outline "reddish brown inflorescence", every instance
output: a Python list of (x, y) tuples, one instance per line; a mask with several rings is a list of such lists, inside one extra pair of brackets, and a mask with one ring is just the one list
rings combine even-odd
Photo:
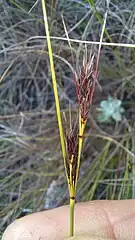
[(75, 123), (75, 126), (66, 134), (65, 138), (66, 142), (66, 169), (70, 185), (75, 186), (76, 176), (77, 172), (78, 156), (78, 148), (79, 138), (83, 138), (83, 134), (87, 117), (90, 107), (92, 103), (93, 94), (94, 92), (97, 75), (95, 67), (95, 62), (94, 55), (93, 55), (88, 63), (85, 61), (83, 61), (83, 65), (78, 75), (77, 79), (75, 79), (75, 83), (77, 94), (79, 106), (79, 110), (81, 115), (81, 122), (82, 126), (81, 133), (79, 133), (79, 129)]
[(78, 132), (76, 126), (75, 128), (69, 131), (66, 136), (66, 154), (67, 152), (66, 161), (66, 166), (68, 178), (70, 178), (70, 164), (72, 164), (72, 179), (74, 182), (75, 185), (76, 173), (77, 164), (78, 152)]
[(95, 77), (95, 67), (94, 54), (91, 58), (90, 62), (83, 61), (83, 65), (78, 75), (78, 79), (76, 80), (75, 78), (75, 82), (77, 94), (80, 111), (81, 115), (81, 119), (83, 119), (83, 121), (86, 121), (88, 112), (91, 104), (92, 104), (92, 99), (94, 91), (96, 78)]

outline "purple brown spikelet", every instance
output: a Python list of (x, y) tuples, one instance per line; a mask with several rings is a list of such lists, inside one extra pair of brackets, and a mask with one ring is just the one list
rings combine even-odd
[[(74, 186), (75, 186), (76, 174), (77, 163), (78, 155), (78, 136), (77, 127), (75, 127), (75, 128), (69, 131), (66, 135), (66, 154), (67, 152), (66, 161), (66, 167), (67, 175), (69, 180), (73, 182), (69, 183), (73, 185)], [(72, 164), (72, 168), (71, 175), (70, 177), (70, 168)]]
[(75, 82), (78, 99), (79, 106), (81, 115), (81, 120), (82, 118), (85, 122), (86, 121), (88, 112), (91, 104), (92, 104), (93, 90), (95, 79), (95, 66), (94, 55), (93, 55), (90, 60), (89, 62), (83, 61), (83, 65), (78, 75), (78, 79), (76, 80), (75, 78)]

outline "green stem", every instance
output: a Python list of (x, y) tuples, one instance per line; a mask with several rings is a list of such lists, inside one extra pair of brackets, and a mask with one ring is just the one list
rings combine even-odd
[(48, 48), (49, 57), (50, 61), (50, 65), (52, 78), (53, 87), (55, 100), (56, 108), (57, 118), (59, 129), (59, 131), (61, 143), (62, 152), (64, 160), (64, 166), (65, 164), (65, 159), (66, 153), (64, 139), (63, 129), (62, 125), (61, 114), (60, 106), (58, 93), (57, 86), (55, 71), (53, 57), (53, 55), (51, 43), (49, 29), (47, 16), (46, 5), (46, 1), (44, 0), (42, 0), (42, 6), (44, 21), (46, 35)]
[(74, 236), (74, 213), (75, 199), (70, 198), (70, 237)]
[(79, 111), (79, 141), (78, 152), (77, 167), (76, 174), (75, 189), (75, 194), (76, 196), (77, 184), (79, 174), (80, 166), (81, 155), (83, 144), (83, 137), (86, 124), (86, 123), (85, 121), (83, 125), (81, 122), (81, 114)]

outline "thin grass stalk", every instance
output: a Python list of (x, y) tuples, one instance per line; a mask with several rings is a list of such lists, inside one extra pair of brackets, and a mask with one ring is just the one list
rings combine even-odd
[[(82, 40), (70, 38), (70, 42), (76, 43), (81, 44), (79, 43), (90, 45), (100, 45), (101, 43), (101, 46), (105, 46), (116, 47), (120, 47), (133, 48), (133, 49), (135, 48), (135, 44), (122, 43), (110, 42), (104, 42), (100, 43), (100, 41), (92, 41)], [(64, 41), (68, 42), (69, 40), (68, 41), (67, 37), (63, 37), (51, 36), (50, 38), (52, 39)], [(32, 37), (29, 39), (34, 39), (38, 37)], [(47, 37), (40, 37), (42, 39)]]
[(74, 211), (75, 203), (75, 199), (71, 198), (70, 199), (70, 237), (74, 236)]
[(62, 151), (64, 162), (64, 166), (65, 164), (65, 160), (66, 154), (64, 138), (62, 123), (61, 117), (61, 113), (59, 99), (57, 87), (56, 77), (55, 73), (53, 57), (52, 48), (51, 43), (49, 30), (47, 16), (46, 5), (45, 0), (42, 0), (42, 7), (44, 20), (46, 36), (47, 40), (48, 50), (50, 62), (50, 64), (52, 79), (53, 87), (55, 99), (56, 109), (58, 123), (60, 138)]
[(81, 155), (83, 144), (84, 130), (85, 132), (86, 121), (82, 121), (81, 114), (79, 110), (79, 137), (78, 152), (78, 156), (77, 165), (76, 180), (75, 189), (75, 193), (76, 195), (77, 186), (77, 182), (79, 174), (80, 165)]
[(73, 186), (72, 187), (72, 183), (70, 186), (71, 186), (69, 193), (70, 195), (70, 237), (74, 236), (74, 213), (75, 199), (75, 190)]

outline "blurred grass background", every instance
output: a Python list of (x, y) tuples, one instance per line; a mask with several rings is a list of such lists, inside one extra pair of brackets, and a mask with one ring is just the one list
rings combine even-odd
[[(65, 177), (57, 124), (49, 61), (45, 36), (41, 4), (41, 0), (28, 0), (26, 4), (21, 0), (2, 0), (0, 4), (0, 120), (0, 237), (4, 230), (13, 220), (29, 213), (60, 206), (68, 203), (68, 191)], [(93, 106), (90, 114), (85, 137), (78, 188), (77, 201), (86, 201), (94, 199), (122, 199), (135, 198), (135, 164), (133, 155), (135, 148), (135, 49), (128, 47), (103, 46), (101, 52), (99, 82), (102, 89), (97, 85), (95, 93)], [(79, 70), (86, 45), (89, 53), (92, 47), (97, 53), (98, 45), (86, 44), (72, 42), (74, 64), (71, 55), (71, 50), (67, 40), (62, 40), (66, 35), (63, 24), (63, 19), (70, 38), (77, 40), (99, 41), (102, 27), (102, 23), (106, 8), (106, 1), (98, 0), (48, 0), (47, 5), (54, 57), (56, 74), (62, 112), (69, 118), (69, 108), (72, 113), (72, 118), (76, 118), (77, 102), (73, 78), (73, 66)], [(105, 32), (103, 42), (114, 42), (134, 44), (135, 40), (135, 16), (134, 1), (124, 0), (110, 1)], [(107, 124), (99, 123), (97, 117), (100, 101), (107, 99), (109, 94), (121, 100), (125, 111), (123, 119), (120, 123), (111, 122)]]

